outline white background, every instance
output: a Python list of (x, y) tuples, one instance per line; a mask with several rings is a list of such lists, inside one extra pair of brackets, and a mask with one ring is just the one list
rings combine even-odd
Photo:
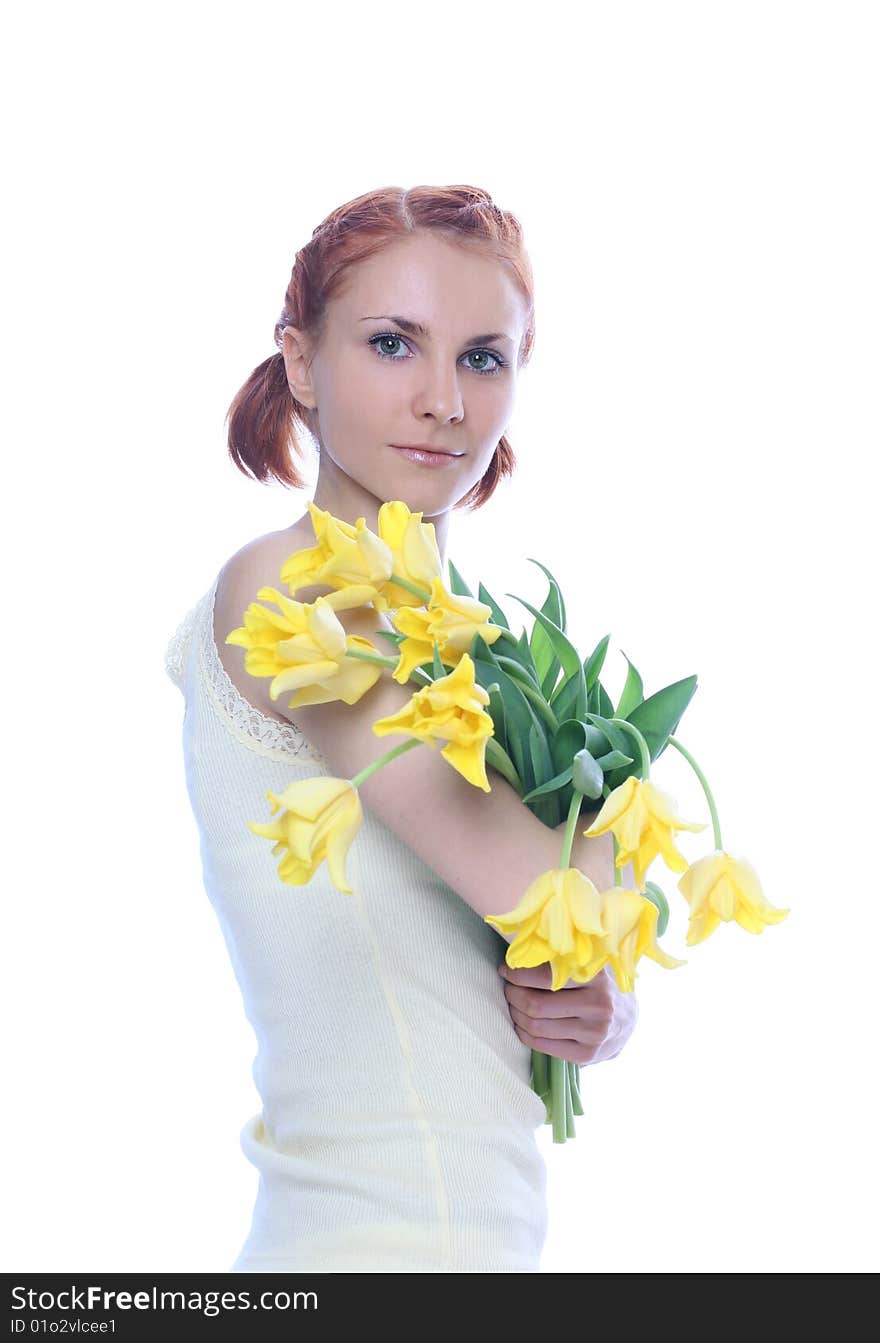
[[(878, 40), (873, 4), (739, 2), (590, 5), (564, 10), (527, 5), (322, 8), (292, 4), (41, 5), (9, 20), (1, 83), (7, 134), (3, 255), (5, 707), (3, 1246), (4, 1270), (225, 1270), (246, 1235), (257, 1178), (238, 1148), (239, 1126), (259, 1107), (250, 1072), (255, 1048), (220, 932), (204, 893), (180, 750), (183, 698), (164, 673), (165, 644), (227, 557), (248, 539), (299, 518), (310, 494), (251, 483), (227, 460), (223, 416), (249, 371), (268, 355), (295, 252), (335, 206), (375, 186), (462, 183), (483, 186), (521, 219), (535, 272), (538, 334), (510, 433), (519, 471), (480, 514), (456, 516), (448, 553), (469, 580), (540, 603), (546, 587), (532, 555), (556, 572), (568, 602), (570, 634), (585, 652), (610, 631), (605, 683), (617, 694), (630, 655), (651, 691), (696, 671), (700, 685), (678, 733), (713, 782), (726, 846), (755, 864), (769, 899), (792, 913), (758, 938), (730, 925), (685, 953), (685, 906), (660, 860), (650, 874), (675, 897), (667, 948), (689, 958), (675, 973), (642, 962), (638, 1030), (618, 1060), (585, 1071), (577, 1139), (555, 1148), (543, 1131), (551, 1196), (546, 1271), (876, 1271), (877, 676), (874, 560), (878, 439)], [(669, 750), (652, 775), (695, 820), (707, 817), (685, 760)], [(706, 851), (706, 836), (682, 836), (689, 860)]]

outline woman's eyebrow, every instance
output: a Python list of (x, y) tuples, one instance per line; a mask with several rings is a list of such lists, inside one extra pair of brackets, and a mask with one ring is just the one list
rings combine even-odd
[[(380, 315), (364, 317), (359, 320), (384, 320), (394, 323), (410, 334), (430, 339), (430, 330), (423, 324), (398, 315), (387, 315)], [(498, 332), (475, 335), (464, 343), (477, 344), (492, 341), (505, 340), (513, 344), (513, 339), (504, 333)]]

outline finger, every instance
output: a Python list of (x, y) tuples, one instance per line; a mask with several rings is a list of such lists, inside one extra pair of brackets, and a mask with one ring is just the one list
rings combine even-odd
[[(549, 962), (545, 962), (538, 966), (517, 968), (508, 966), (505, 961), (498, 966), (498, 973), (508, 982), (526, 987), (546, 989), (556, 993), (560, 990), (551, 990), (553, 974)], [(585, 988), (585, 984), (570, 978), (561, 988), (568, 990)], [(591, 980), (587, 981), (587, 985), (601, 983), (606, 977), (604, 967)]]
[(546, 989), (537, 989), (506, 983), (503, 990), (508, 1004), (512, 1004), (536, 1018), (569, 1018), (574, 1016), (592, 1019), (610, 1019), (613, 1013), (612, 999), (603, 986), (576, 986), (563, 994)]
[(535, 967), (513, 968), (503, 961), (498, 968), (499, 974), (508, 982), (523, 986), (537, 988), (549, 988), (552, 982), (552, 973), (549, 961)]
[(591, 1063), (601, 1046), (584, 1044), (569, 1040), (556, 1040), (545, 1037), (533, 1035), (522, 1027), (515, 1025), (514, 1029), (520, 1041), (530, 1049), (580, 1065)]
[(515, 1024), (535, 1038), (552, 1040), (557, 1043), (566, 1042), (577, 1045), (600, 1046), (607, 1037), (608, 1022), (586, 1022), (580, 1018), (560, 1018), (550, 1019), (538, 1017), (532, 1017), (516, 1008), (510, 1007), (511, 1018)]

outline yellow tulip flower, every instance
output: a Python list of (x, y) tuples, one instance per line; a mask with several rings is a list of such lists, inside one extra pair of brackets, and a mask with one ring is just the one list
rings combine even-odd
[(270, 823), (246, 822), (255, 834), (277, 841), (272, 850), (273, 856), (284, 855), (278, 869), (280, 879), (288, 885), (306, 885), (325, 859), (333, 883), (340, 892), (353, 894), (346, 879), (345, 861), (350, 846), (361, 825), (362, 811), (359, 794), (349, 780), (318, 776), (292, 783), (279, 795), (267, 790), (266, 796), (271, 803), (273, 814), (283, 808), (283, 813)]
[(225, 643), (245, 647), (245, 671), (256, 677), (272, 677), (269, 693), (273, 701), (286, 691), (298, 691), (288, 703), (289, 708), (339, 700), (353, 705), (373, 686), (382, 674), (382, 667), (359, 659), (346, 659), (349, 648), (382, 655), (369, 641), (359, 636), (349, 635), (335, 614), (338, 610), (361, 606), (369, 601), (376, 590), (366, 584), (337, 590), (308, 604), (294, 601), (270, 586), (259, 589), (257, 596), (265, 601), (273, 601), (280, 607), (280, 615), (256, 602), (250, 604), (244, 616), (245, 624), (228, 635)]
[(688, 901), (691, 910), (686, 944), (694, 945), (704, 940), (715, 930), (721, 921), (735, 921), (748, 932), (761, 933), (765, 926), (780, 923), (790, 910), (775, 908), (767, 901), (754, 868), (745, 859), (737, 859), (725, 852), (717, 850), (692, 864), (678, 883), (678, 888)]
[(438, 576), (431, 582), (431, 599), (426, 607), (400, 610), (392, 619), (397, 630), (408, 637), (399, 645), (399, 662), (391, 675), (402, 684), (406, 684), (414, 668), (432, 660), (435, 642), (441, 661), (446, 665), (455, 667), (464, 653), (468, 652), (474, 634), (478, 632), (487, 644), (492, 645), (502, 634), (501, 627), (490, 623), (491, 607), (466, 596), (449, 593)]
[[(430, 617), (427, 607), (423, 606), (415, 608), (406, 606), (396, 611), (390, 618), (396, 630), (407, 637), (398, 645), (399, 660), (392, 673), (393, 678), (401, 684), (405, 684), (409, 681), (412, 671), (423, 664), (433, 662), (434, 648), (433, 642), (428, 633)], [(442, 650), (437, 649), (442, 662), (443, 658)]]
[(606, 964), (610, 965), (621, 991), (633, 991), (636, 961), (644, 954), (669, 969), (685, 964), (664, 952), (656, 941), (657, 907), (639, 892), (626, 888), (613, 887), (601, 893), (578, 868), (549, 870), (533, 882), (515, 909), (506, 915), (488, 916), (484, 919), (504, 933), (516, 932), (505, 957), (512, 968), (530, 967), (549, 962), (552, 974), (551, 990), (559, 990), (570, 980), (583, 984), (594, 978)]
[[(659, 914), (657, 907), (638, 891), (628, 888), (612, 887), (602, 893), (603, 947), (603, 964), (609, 964), (621, 991), (632, 991), (637, 973), (634, 966), (644, 954), (665, 968), (676, 968), (686, 963), (667, 954), (656, 941), (656, 931)], [(594, 975), (601, 967), (595, 966)]]
[(643, 781), (632, 775), (609, 794), (592, 826), (583, 833), (586, 838), (612, 831), (619, 845), (616, 866), (620, 869), (632, 860), (636, 886), (640, 890), (644, 883), (646, 872), (659, 852), (672, 871), (681, 872), (687, 868), (687, 862), (672, 842), (673, 831), (680, 830), (698, 832), (706, 828), (705, 823), (689, 823), (676, 815), (677, 803), (649, 781)]
[[(403, 501), (391, 501), (383, 504), (378, 513), (378, 530), (380, 538), (387, 544), (392, 554), (392, 572), (404, 579), (429, 591), (433, 580), (440, 575), (442, 567), (434, 524), (422, 522), (423, 512), (413, 513)], [(391, 609), (423, 605), (422, 599), (405, 588), (389, 580), (380, 591)]]
[(369, 585), (373, 590), (370, 598), (378, 611), (388, 610), (388, 602), (380, 591), (391, 575), (393, 558), (389, 545), (367, 528), (364, 517), (358, 518), (354, 527), (307, 501), (316, 537), (316, 546), (293, 553), (285, 562), (280, 572), (281, 580), (288, 584), (292, 597), (303, 586), (324, 585), (338, 589), (350, 586)]
[(582, 967), (595, 958), (603, 932), (600, 894), (590, 879), (577, 868), (570, 867), (565, 869), (552, 869), (542, 874), (532, 882), (516, 907), (505, 915), (485, 916), (485, 921), (503, 933), (517, 933), (506, 952), (506, 962), (513, 968), (533, 967), (549, 961), (553, 975), (551, 989), (559, 989), (573, 976), (572, 969)]
[(494, 734), (494, 721), (483, 709), (490, 702), (488, 693), (475, 680), (473, 662), (466, 653), (452, 672), (417, 691), (398, 713), (378, 720), (373, 725), (373, 732), (380, 736), (392, 733), (403, 733), (418, 739), (435, 748), (439, 739), (448, 742), (440, 754), (471, 783), (485, 791), (491, 791), (485, 768), (485, 752), (487, 739)]

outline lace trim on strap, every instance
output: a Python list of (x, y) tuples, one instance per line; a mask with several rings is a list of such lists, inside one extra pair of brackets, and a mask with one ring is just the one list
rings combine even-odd
[(165, 669), (167, 674), (181, 692), (185, 693), (185, 673), (187, 656), (190, 643), (198, 618), (201, 604), (206, 599), (202, 598), (183, 618), (169, 642), (165, 654)]
[(231, 680), (220, 658), (213, 632), (214, 602), (219, 575), (199, 605), (202, 615), (200, 653), (202, 675), (215, 707), (242, 743), (261, 754), (284, 760), (292, 756), (329, 769), (327, 760), (307, 739), (300, 728), (292, 723), (282, 723), (270, 718), (245, 699)]

